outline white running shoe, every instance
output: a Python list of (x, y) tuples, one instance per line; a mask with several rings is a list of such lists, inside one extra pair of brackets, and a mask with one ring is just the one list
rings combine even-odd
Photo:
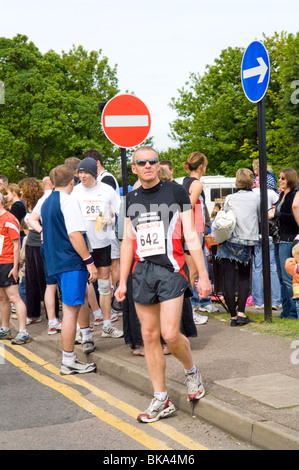
[(201, 325), (205, 324), (208, 320), (208, 318), (207, 316), (203, 316), (197, 313), (193, 313), (193, 319), (195, 324), (197, 325)]
[(103, 327), (102, 333), (102, 337), (105, 338), (119, 338), (123, 337), (123, 331), (117, 329), (116, 327), (111, 326), (109, 327)]
[(142, 413), (138, 415), (137, 420), (141, 422), (147, 423), (154, 422), (158, 420), (175, 412), (175, 408), (172, 402), (169, 398), (164, 402), (161, 402), (158, 398), (154, 397), (151, 402), (149, 407)]
[(201, 307), (199, 305), (198, 310), (199, 311), (211, 313), (220, 311), (219, 310), (219, 308), (212, 304), (208, 304), (208, 305)]
[[(99, 317), (99, 318), (94, 317), (94, 326), (98, 326), (103, 324), (103, 317)], [(111, 316), (110, 318), (111, 322), (114, 322), (118, 320), (118, 314), (114, 312), (111, 309)]]
[(201, 398), (205, 395), (205, 391), (202, 382), (201, 374), (199, 372), (197, 368), (195, 374), (187, 374), (185, 375), (186, 379), (185, 378), (185, 383), (187, 387), (187, 400), (189, 401), (193, 401), (197, 400)]
[(69, 365), (68, 365), (61, 363), (60, 373), (61, 375), (65, 375), (82, 374), (91, 372), (96, 370), (96, 364), (94, 363), (89, 363), (91, 364), (81, 362), (77, 359), (75, 359), (74, 362)]
[(50, 326), (48, 323), (47, 329), (48, 331), (48, 335), (53, 335), (59, 333), (57, 332), (61, 332), (62, 325), (62, 321), (58, 321), (58, 323), (54, 326)]

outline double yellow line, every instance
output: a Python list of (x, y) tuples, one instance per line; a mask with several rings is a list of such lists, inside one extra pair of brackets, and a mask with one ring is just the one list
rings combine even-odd
[[(102, 421), (117, 429), (135, 440), (145, 447), (151, 450), (174, 450), (169, 447), (161, 440), (153, 438), (144, 432), (120, 419), (89, 401), (79, 392), (70, 386), (56, 380), (37, 371), (8, 351), (8, 348), (13, 350), (22, 355), (32, 362), (44, 368), (51, 373), (60, 377), (60, 370), (27, 349), (19, 346), (15, 346), (8, 342), (2, 341), (5, 347), (0, 347), (0, 355), (20, 369), (41, 383), (54, 390), (60, 393), (70, 400)], [(63, 376), (63, 378), (72, 383), (83, 387), (109, 404), (130, 416), (135, 418), (141, 411), (130, 405), (86, 382), (77, 376)], [(190, 450), (208, 450), (207, 448), (184, 435), (171, 426), (160, 421), (155, 423), (149, 423), (145, 426), (150, 426)]]

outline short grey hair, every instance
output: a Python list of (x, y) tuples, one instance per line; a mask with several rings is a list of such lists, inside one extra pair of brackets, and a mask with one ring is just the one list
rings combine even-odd
[(132, 162), (134, 165), (134, 158), (137, 152), (142, 151), (153, 151), (155, 154), (157, 158), (158, 159), (159, 159), (158, 155), (155, 149), (149, 146), (144, 146), (137, 148), (134, 152), (132, 158)]

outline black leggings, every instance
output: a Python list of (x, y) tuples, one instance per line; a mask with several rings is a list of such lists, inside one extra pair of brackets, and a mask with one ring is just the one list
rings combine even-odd
[[(231, 317), (235, 317), (238, 311), (244, 313), (247, 299), (249, 294), (250, 288), (251, 260), (246, 264), (232, 260), (226, 259), (221, 260), (223, 266), (224, 280), (224, 296), (226, 304), (231, 315)], [(237, 292), (238, 298), (236, 303), (235, 297)], [(237, 278), (238, 280), (238, 286), (237, 283)]]

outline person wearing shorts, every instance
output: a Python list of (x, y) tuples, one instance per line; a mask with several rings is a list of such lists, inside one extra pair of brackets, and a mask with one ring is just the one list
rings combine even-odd
[[(120, 204), (120, 192), (118, 183), (116, 179), (108, 170), (104, 168), (104, 162), (103, 157), (99, 151), (95, 149), (90, 149), (85, 151), (82, 158), (92, 158), (96, 161), (97, 165), (97, 181), (102, 182), (112, 187), (116, 194), (118, 201), (119, 206)], [(118, 284), (119, 280), (119, 262), (120, 254), (119, 241), (116, 236), (111, 239), (111, 273), (112, 285), (114, 290)], [(116, 215), (118, 218), (119, 212), (119, 207)]]
[(96, 364), (79, 362), (74, 351), (77, 322), (81, 325), (83, 321), (87, 321), (85, 329), (81, 327), (83, 352), (88, 353), (94, 351), (94, 343), (90, 332), (88, 314), (88, 307), (86, 299), (86, 292), (87, 282), (94, 282), (97, 277), (97, 270), (88, 250), (85, 236), (86, 226), (77, 201), (71, 194), (74, 186), (74, 172), (68, 165), (60, 165), (52, 170), (50, 174), (55, 186), (55, 190), (51, 194), (44, 202), (41, 208), (41, 215), (43, 226), (43, 241), (44, 255), (47, 275), (56, 279), (62, 293), (63, 319), (61, 332), (62, 336), (62, 360), (60, 372), (64, 375), (87, 373), (96, 370)]
[(111, 320), (111, 297), (110, 278), (111, 256), (111, 240), (115, 238), (114, 226), (115, 220), (115, 215), (118, 211), (119, 201), (112, 187), (97, 181), (97, 163), (93, 158), (87, 157), (81, 161), (78, 167), (78, 174), (81, 181), (74, 189), (73, 193), (81, 207), (82, 214), (86, 222), (87, 230), (87, 234), (95, 264), (98, 271), (98, 283), (100, 298), (100, 305), (103, 316), (103, 324), (102, 337), (119, 338), (123, 336), (123, 332), (112, 325)]
[(0, 309), (2, 322), (0, 330), (0, 339), (11, 339), (11, 332), (9, 325), (11, 310), (11, 301), (15, 307), (19, 325), (19, 331), (15, 338), (11, 340), (12, 344), (23, 344), (29, 341), (29, 334), (26, 328), (26, 319), (27, 313), (26, 306), (20, 296), (18, 289), (18, 276), (20, 249), (20, 232), (19, 223), (15, 216), (5, 209), (3, 203), (3, 196), (0, 192)]
[(126, 195), (126, 212), (124, 234), (120, 255), (120, 283), (115, 295), (119, 302), (125, 301), (127, 288), (126, 283), (134, 258), (135, 262), (132, 269), (133, 295), (136, 310), (141, 326), (146, 361), (154, 392), (154, 396), (148, 409), (136, 418), (141, 422), (153, 422), (174, 412), (175, 408), (167, 393), (165, 381), (165, 360), (160, 340), (161, 335), (166, 342), (170, 351), (183, 365), (186, 375), (187, 399), (191, 401), (200, 399), (205, 393), (200, 373), (194, 363), (188, 339), (180, 331), (180, 323), (184, 296), (193, 296), (186, 268), (183, 246), (183, 237), (198, 269), (199, 275), (199, 292), (204, 298), (208, 295), (211, 288), (198, 235), (195, 230), (193, 214), (187, 192), (181, 185), (176, 185), (168, 181), (160, 181), (158, 175), (159, 167), (158, 156), (152, 147), (141, 147), (134, 152), (132, 170), (139, 179), (142, 186)]

